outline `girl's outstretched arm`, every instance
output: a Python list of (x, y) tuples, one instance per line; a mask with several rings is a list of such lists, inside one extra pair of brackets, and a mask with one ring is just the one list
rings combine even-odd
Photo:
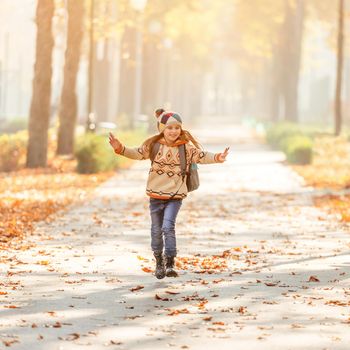
[(125, 147), (117, 138), (116, 139), (112, 133), (109, 133), (109, 142), (113, 148), (115, 153), (126, 157), (131, 159), (138, 160), (148, 159), (149, 157), (149, 152), (148, 147), (144, 146), (144, 145), (140, 147), (136, 148), (131, 148)]
[(114, 136), (110, 131), (109, 136), (109, 142), (110, 144), (113, 148), (116, 153), (120, 153), (122, 150), (123, 146), (119, 140), (118, 139), (114, 137)]
[(222, 163), (226, 160), (227, 154), (228, 156), (229, 147), (226, 148), (223, 153), (214, 153), (202, 150), (192, 145), (187, 145), (187, 148), (189, 152), (189, 155), (188, 155), (193, 163), (208, 164), (218, 163)]
[(218, 162), (222, 163), (226, 161), (226, 156), (227, 158), (228, 152), (230, 147), (226, 147), (228, 148), (225, 148), (224, 152), (219, 154), (218, 158), (217, 156)]

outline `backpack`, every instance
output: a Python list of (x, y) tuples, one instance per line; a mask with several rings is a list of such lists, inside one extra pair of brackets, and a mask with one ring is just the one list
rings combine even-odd
[[(190, 163), (189, 170), (190, 171), (186, 172), (186, 167), (187, 161), (186, 156), (185, 145), (183, 144), (179, 146), (178, 145), (179, 150), (179, 154), (181, 167), (182, 181), (185, 181), (185, 177), (186, 179), (186, 183), (187, 191), (190, 192), (195, 190), (198, 189), (200, 183), (199, 182), (198, 168), (197, 164), (192, 162), (192, 157)], [(158, 142), (154, 144), (150, 154), (150, 158), (152, 162), (152, 164), (158, 152), (160, 147), (160, 142), (159, 144)]]

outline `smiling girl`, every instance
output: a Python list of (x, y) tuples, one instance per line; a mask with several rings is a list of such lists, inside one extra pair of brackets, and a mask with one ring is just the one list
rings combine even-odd
[[(151, 246), (156, 262), (155, 276), (159, 279), (166, 277), (178, 277), (177, 273), (174, 269), (174, 259), (177, 255), (175, 227), (176, 218), (182, 204), (182, 200), (187, 196), (188, 191), (184, 179), (188, 173), (191, 163), (209, 164), (225, 162), (229, 147), (224, 152), (216, 154), (204, 151), (200, 145), (190, 133), (182, 128), (182, 120), (178, 113), (158, 108), (155, 112), (159, 134), (153, 136), (148, 139), (138, 148), (127, 148), (110, 132), (109, 141), (116, 154), (122, 155), (129, 158), (138, 160), (151, 159), (152, 161), (146, 188), (146, 193), (150, 198), (151, 234)], [(179, 148), (182, 144), (185, 149), (186, 158), (186, 174), (182, 173)]]

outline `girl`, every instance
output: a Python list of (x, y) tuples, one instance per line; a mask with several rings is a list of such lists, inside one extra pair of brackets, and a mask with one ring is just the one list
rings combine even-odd
[(216, 154), (204, 151), (194, 137), (187, 131), (183, 129), (181, 117), (177, 113), (158, 108), (155, 112), (159, 134), (149, 138), (138, 148), (127, 148), (110, 132), (109, 137), (109, 142), (116, 154), (122, 155), (129, 158), (138, 160), (151, 159), (152, 161), (146, 188), (146, 193), (150, 198), (151, 234), (151, 246), (156, 262), (155, 276), (159, 279), (166, 277), (178, 277), (177, 273), (174, 269), (174, 260), (177, 252), (176, 247), (175, 224), (177, 215), (182, 204), (182, 200), (187, 196), (187, 189), (180, 163), (179, 146), (184, 145), (186, 154), (186, 166), (187, 172), (191, 163), (211, 164), (225, 162), (229, 147), (224, 152)]

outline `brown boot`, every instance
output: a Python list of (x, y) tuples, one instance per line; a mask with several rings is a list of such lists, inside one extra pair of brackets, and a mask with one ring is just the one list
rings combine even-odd
[(166, 256), (166, 266), (165, 275), (168, 277), (178, 277), (178, 273), (174, 270), (174, 261), (175, 257), (173, 255), (172, 257)]
[(163, 254), (161, 253), (154, 252), (154, 256), (156, 260), (156, 266), (155, 275), (157, 279), (163, 279), (165, 276), (165, 270)]

